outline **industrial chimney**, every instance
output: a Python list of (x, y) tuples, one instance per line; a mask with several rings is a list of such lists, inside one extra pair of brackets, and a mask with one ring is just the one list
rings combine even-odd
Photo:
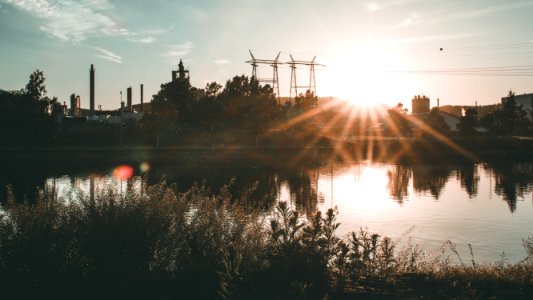
[(140, 111), (143, 112), (143, 84), (140, 84)]
[(90, 114), (91, 116), (94, 115), (95, 107), (95, 71), (93, 65), (94, 64), (91, 64), (90, 75)]
[(126, 109), (130, 111), (132, 110), (132, 88), (131, 86), (127, 88), (127, 104)]

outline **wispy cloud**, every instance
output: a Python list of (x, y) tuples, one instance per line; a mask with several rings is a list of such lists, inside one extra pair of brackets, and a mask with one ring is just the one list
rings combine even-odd
[(98, 47), (94, 47), (94, 49), (98, 51), (99, 53), (97, 56), (110, 61), (121, 64), (122, 62), (122, 57), (117, 54), (110, 51), (106, 49)]
[(229, 60), (225, 59), (216, 59), (218, 60), (214, 60), (213, 63), (216, 64), (221, 65), (230, 64), (231, 62)]
[(146, 44), (152, 43), (156, 41), (156, 39), (154, 37), (150, 36), (142, 38), (128, 38), (126, 39), (132, 42)]
[(150, 35), (160, 35), (165, 34), (172, 30), (176, 25), (176, 23), (174, 23), (169, 26), (165, 28), (157, 28), (147, 29), (140, 32), (139, 33), (139, 34)]
[(172, 63), (176, 62), (176, 59), (179, 59), (186, 55), (190, 53), (193, 47), (193, 43), (189, 41), (181, 44), (178, 44), (170, 45), (168, 51), (162, 54), (162, 56), (167, 58)]
[(37, 18), (44, 20), (39, 29), (61, 40), (78, 42), (82, 41), (91, 36), (111, 36), (128, 35), (129, 33), (127, 29), (121, 27), (109, 17), (103, 13), (114, 8), (113, 4), (107, 0), (58, 0), (54, 1), (46, 0), (3, 0), (4, 2), (28, 13)]

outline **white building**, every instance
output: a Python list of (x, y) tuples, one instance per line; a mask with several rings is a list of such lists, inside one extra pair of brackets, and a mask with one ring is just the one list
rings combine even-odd
[(457, 132), (459, 129), (460, 118), (454, 115), (443, 111), (439, 111), (439, 114), (443, 119), (449, 128), (451, 132)]

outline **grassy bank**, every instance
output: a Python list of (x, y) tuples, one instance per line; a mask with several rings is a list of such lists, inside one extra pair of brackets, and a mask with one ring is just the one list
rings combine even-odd
[(159, 299), (350, 299), (355, 297), (372, 298), (527, 298), (533, 296), (533, 237), (523, 241), (528, 255), (522, 262), (508, 264), (503, 261), (481, 265), (472, 258), (459, 258), (460, 264), (451, 264), (447, 255), (456, 255), (454, 245), (445, 241), (442, 247), (429, 253), (413, 245), (399, 246), (398, 242), (363, 230), (356, 230), (346, 238), (336, 235), (337, 224), (334, 210), (302, 216), (290, 209), (288, 203), (280, 203), (273, 212), (259, 212), (246, 199), (247, 192), (239, 199), (232, 198), (226, 186), (214, 194), (206, 186), (195, 186), (185, 193), (176, 193), (174, 187), (162, 183), (147, 188), (143, 194), (128, 191), (121, 196), (111, 189), (101, 191), (93, 197), (74, 190), (66, 197), (58, 197), (51, 192), (41, 191), (34, 204), (19, 204), (11, 197), (0, 213), (0, 282), (2, 294), (17, 298), (87, 298), (114, 299), (118, 298)]

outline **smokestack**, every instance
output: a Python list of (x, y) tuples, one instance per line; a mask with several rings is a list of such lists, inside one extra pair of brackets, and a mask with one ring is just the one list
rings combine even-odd
[(440, 100), (441, 99), (437, 98), (437, 108), (440, 108)]
[(126, 109), (130, 111), (132, 110), (132, 88), (131, 86), (127, 88), (127, 104)]
[(90, 114), (91, 116), (94, 115), (95, 99), (95, 71), (93, 65), (94, 64), (91, 64), (90, 75)]
[(143, 112), (143, 84), (140, 84), (140, 111)]
[(76, 98), (75, 94), (72, 94), (70, 100), (70, 116), (76, 116)]

